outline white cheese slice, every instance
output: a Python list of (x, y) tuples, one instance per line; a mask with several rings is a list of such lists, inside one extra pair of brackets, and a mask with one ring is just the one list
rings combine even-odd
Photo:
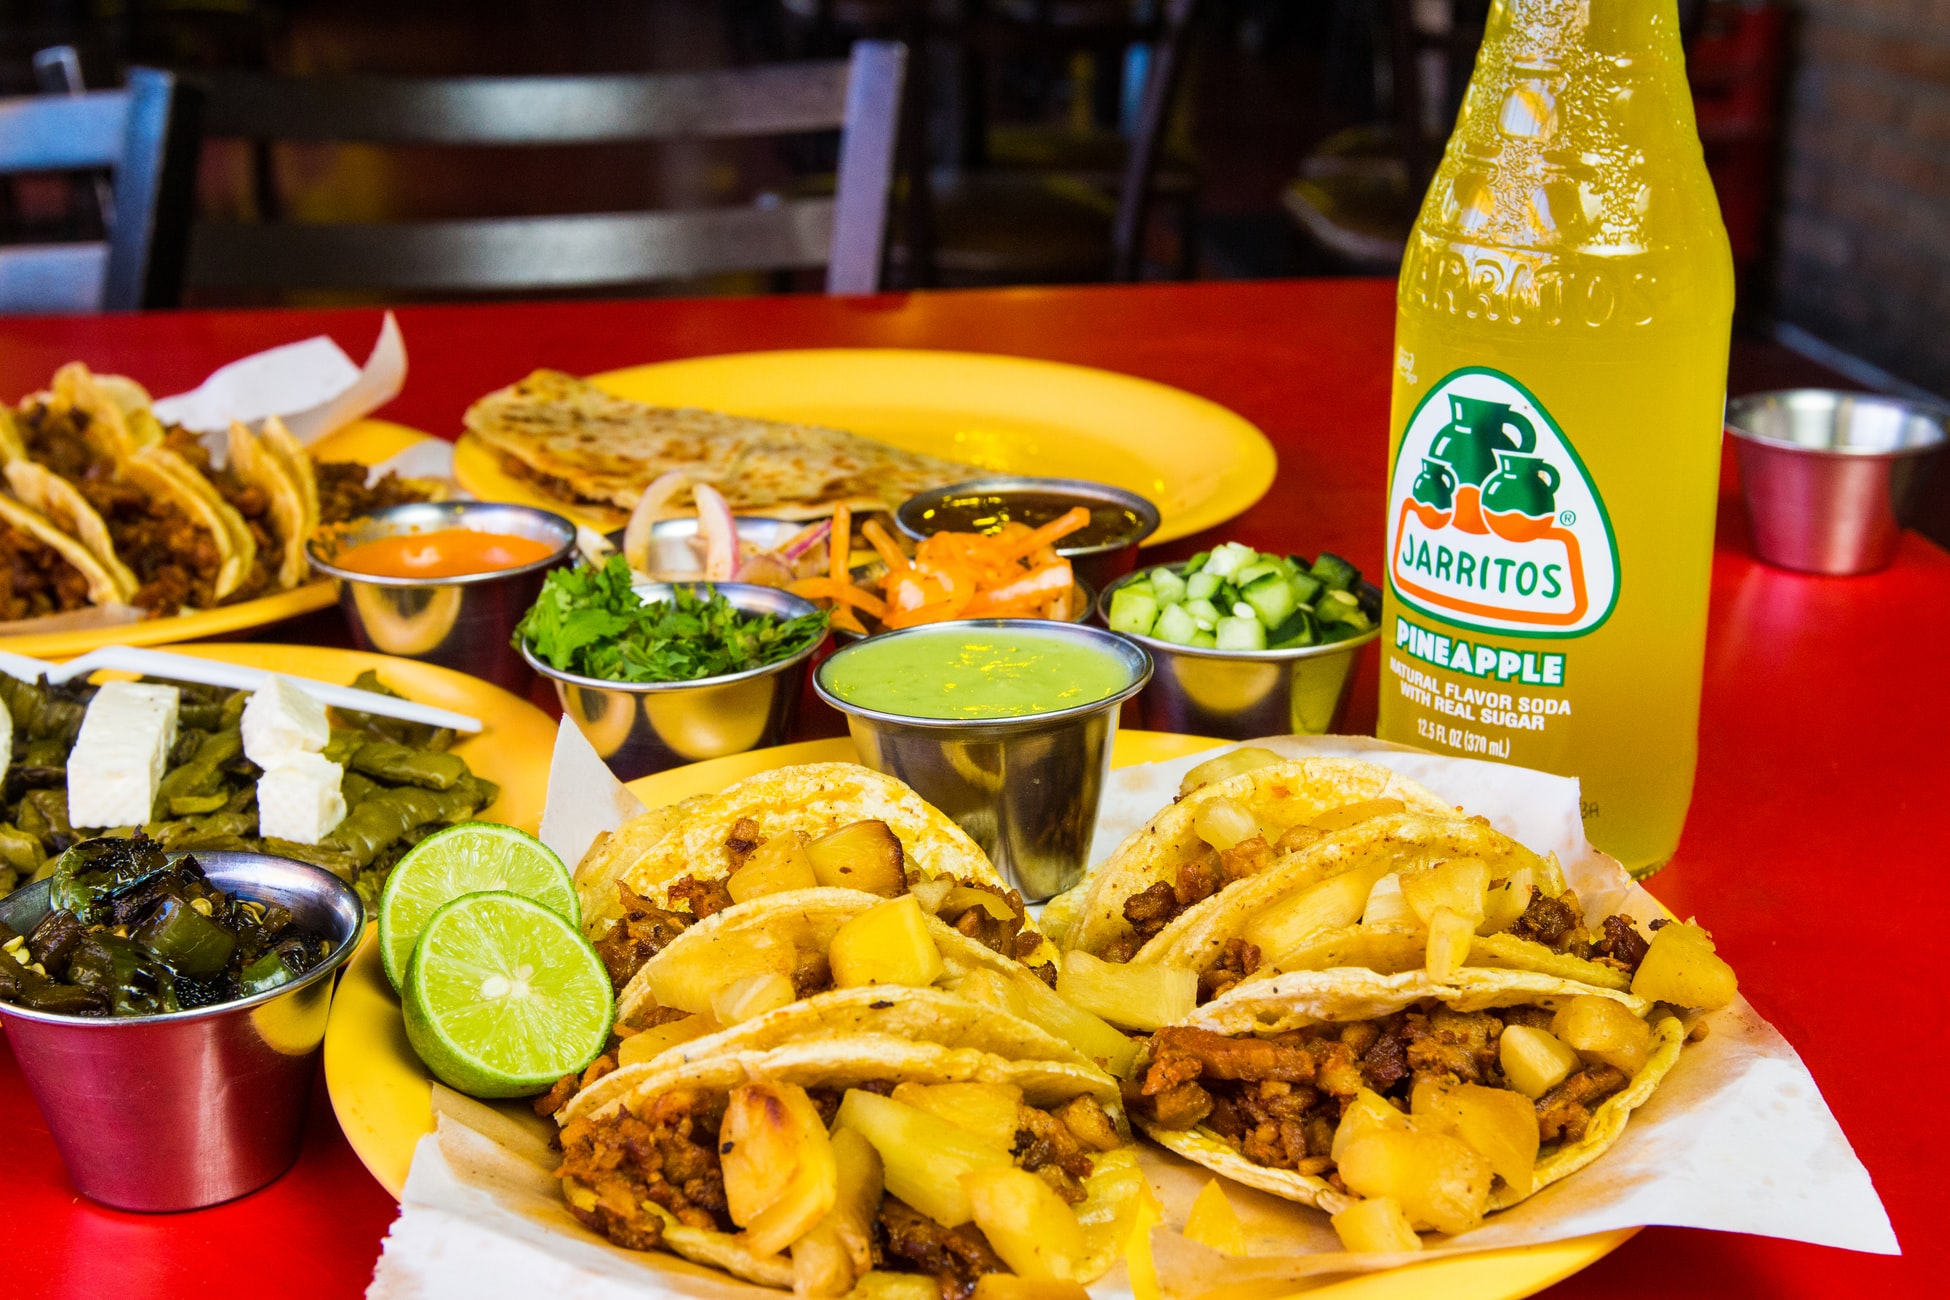
[(330, 740), (330, 725), (324, 705), (284, 677), (272, 675), (245, 703), (241, 723), (244, 752), (251, 762), (266, 770), (277, 766), (295, 754), (320, 752)]
[(139, 826), (151, 821), (158, 787), (176, 738), (180, 693), (176, 687), (132, 682), (111, 682), (101, 686), (88, 707), (67, 764), (68, 811), (70, 824), (83, 829)]
[(4, 701), (0, 701), (0, 783), (4, 782), (6, 775), (10, 772), (14, 726), (12, 716)]
[(343, 767), (315, 753), (300, 752), (262, 773), (257, 784), (258, 834), (263, 837), (281, 839), (304, 844), (316, 844), (344, 818), (347, 809), (341, 790)]

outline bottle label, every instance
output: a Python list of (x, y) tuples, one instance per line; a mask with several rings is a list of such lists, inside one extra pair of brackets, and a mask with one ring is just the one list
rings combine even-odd
[(1611, 524), (1596, 486), (1563, 430), (1525, 386), (1493, 368), (1467, 367), (1449, 374), (1428, 393), (1408, 419), (1392, 471), (1388, 517), (1388, 582), (1402, 605), (1453, 628), (1553, 639), (1579, 636), (1604, 624), (1616, 603), (1621, 574)]

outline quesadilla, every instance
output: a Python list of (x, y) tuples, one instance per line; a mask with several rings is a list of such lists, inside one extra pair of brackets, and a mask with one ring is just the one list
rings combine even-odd
[[(975, 467), (898, 448), (840, 430), (684, 408), (659, 407), (620, 398), (569, 374), (541, 369), (518, 383), (481, 398), (465, 413), (465, 428), (501, 455), (505, 469), (608, 529), (621, 528), (648, 486), (667, 471), (682, 470), (693, 482), (712, 485), (738, 513), (793, 519), (821, 517), (843, 504), (861, 510), (891, 509), (918, 492), (964, 480), (978, 472)], [(668, 502), (674, 510), (688, 506), (688, 497)]]

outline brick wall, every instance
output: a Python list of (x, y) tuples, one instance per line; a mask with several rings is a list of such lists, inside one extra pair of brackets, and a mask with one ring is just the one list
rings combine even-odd
[(1950, 0), (1797, 0), (1792, 73), (1786, 108), (1779, 250), (1772, 289), (1774, 314), (1926, 388), (1950, 395)]

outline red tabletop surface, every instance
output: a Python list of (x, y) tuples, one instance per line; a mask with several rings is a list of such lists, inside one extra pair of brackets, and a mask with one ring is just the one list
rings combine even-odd
[[(1950, 1130), (1917, 1089), (1950, 1073), (1950, 984), (1933, 960), (1944, 907), (1945, 740), (1950, 738), (1950, 555), (1911, 535), (1887, 572), (1844, 580), (1771, 570), (1752, 559), (1736, 501), (1725, 500), (1717, 542), (1698, 784), (1680, 851), (1651, 887), (1675, 912), (1699, 914), (1741, 976), (1742, 989), (1803, 1056), (1883, 1196), (1907, 1256), (1884, 1258), (1734, 1235), (1654, 1228), (1552, 1292), (1566, 1297), (1942, 1295), (1950, 1290), (1950, 1250), (1937, 1235), (1950, 1162)], [(1376, 572), (1381, 562), (1392, 291), (1384, 282), (1312, 282), (944, 293), (855, 300), (796, 298), (410, 308), (399, 312), (412, 363), (404, 393), (379, 415), (451, 438), (469, 401), (542, 365), (584, 373), (657, 360), (743, 350), (819, 346), (900, 346), (1012, 353), (1099, 366), (1175, 385), (1225, 404), (1262, 428), (1279, 450), (1279, 480), (1259, 505), (1221, 529), (1159, 549), (1169, 559), (1227, 537), (1272, 550), (1333, 550)], [(10, 1054), (0, 1049), (0, 1145), (9, 1295), (16, 1300), (61, 1296), (350, 1297), (362, 1293), (394, 1206), (340, 1137), (320, 1086), (300, 1163), (266, 1190), (206, 1212), (152, 1217), (102, 1210), (73, 1192)], [(327, 331), (357, 358), (376, 334), (376, 311), (181, 313), (63, 320), (0, 319), (0, 398), (36, 389), (66, 360), (134, 376), (159, 395), (191, 387), (223, 361)], [(1377, 676), (1371, 650), (1347, 729), (1372, 730)]]

